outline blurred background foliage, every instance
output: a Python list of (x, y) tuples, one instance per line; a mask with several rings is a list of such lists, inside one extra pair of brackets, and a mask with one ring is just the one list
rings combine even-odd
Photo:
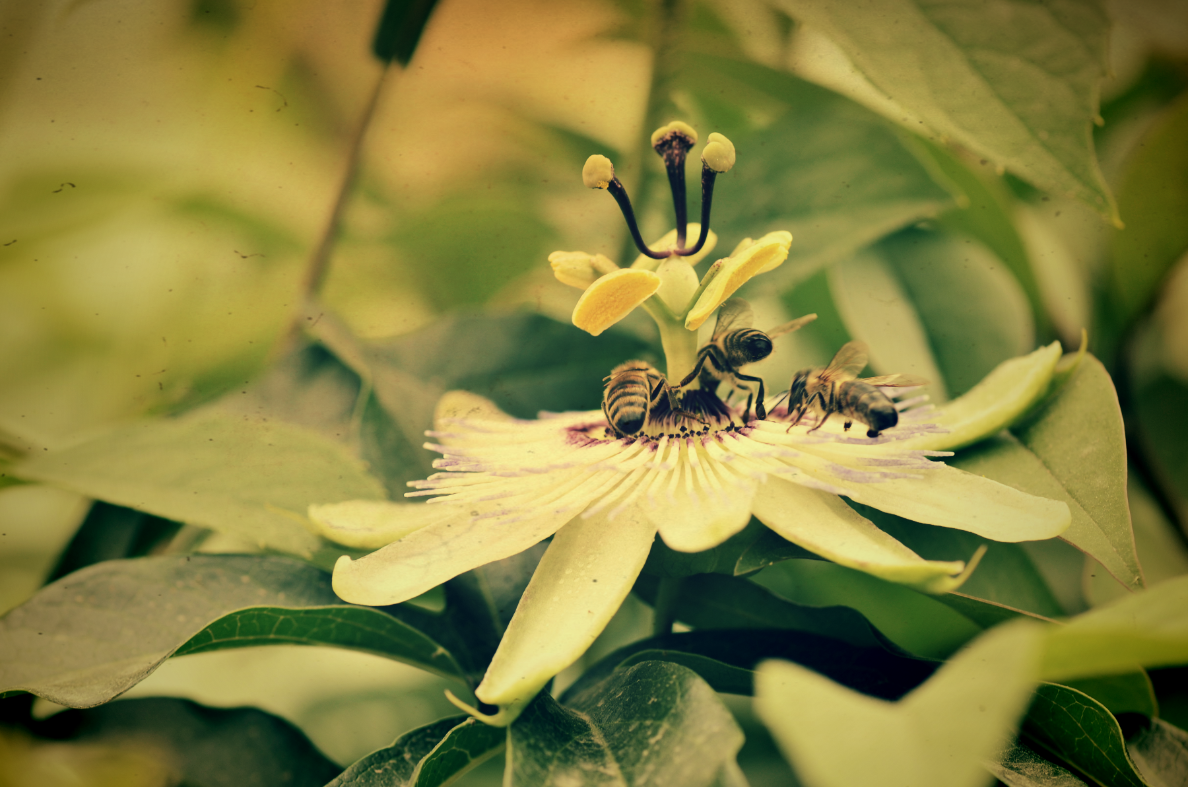
[[(853, 69), (812, 30), (795, 23), (796, 3), (727, 0), (688, 3), (662, 28), (654, 4), (627, 0), (441, 0), (408, 67), (385, 68), (370, 49), (383, 1), (57, 0), (0, 3), (0, 432), (33, 450), (62, 446), (147, 415), (180, 413), (238, 391), (219, 405), (238, 413), (279, 413), (329, 434), (362, 421), (359, 451), (393, 495), (425, 468), (418, 441), (438, 392), (456, 384), (487, 391), (512, 412), (598, 405), (600, 370), (657, 345), (649, 322), (631, 319), (598, 350), (575, 331), (560, 359), (547, 317), (566, 322), (578, 294), (554, 281), (544, 259), (555, 248), (602, 252), (624, 264), (635, 258), (613, 201), (581, 188), (578, 173), (587, 154), (607, 153), (631, 191), (648, 238), (668, 229), (670, 208), (659, 161), (643, 147), (647, 131), (674, 116), (734, 140), (740, 164), (718, 181), (713, 225), (725, 255), (741, 238), (787, 228), (796, 236), (788, 262), (741, 293), (754, 304), (760, 327), (811, 311), (821, 315), (813, 330), (794, 334), (759, 370), (778, 391), (796, 368), (823, 363), (850, 337), (870, 343), (873, 368), (929, 376), (934, 402), (962, 394), (1000, 362), (1057, 338), (1073, 351), (1087, 328), (1090, 349), (1113, 375), (1126, 425), (1131, 513), (1148, 584), (1188, 571), (1188, 124), (1188, 7), (1170, 0), (1119, 0), (1106, 4), (1114, 25), (1091, 54), (1101, 58), (1101, 123), (1091, 130), (1105, 188), (1118, 210), (1003, 168), (954, 137), (929, 130), (855, 82)], [(253, 704), (296, 722), (333, 759), (344, 764), (447, 712), (437, 679), (393, 662), (342, 650), (272, 648), (209, 654), (172, 662), (129, 696), (185, 696), (213, 705)], [(79, 494), (22, 484), (0, 490), (0, 610), (21, 604), (42, 583), (91, 506)], [(1126, 591), (1055, 544), (998, 551), (1027, 577), (1030, 609), (1053, 615), (1078, 611)], [(358, 172), (346, 194), (320, 294), (324, 312), (307, 313), (303, 289), (343, 182), (345, 161), (362, 127)], [(375, 398), (358, 412), (359, 381), (321, 349), (287, 356), (292, 322), (304, 323), (346, 363), (398, 368), (405, 377), (374, 377)], [(788, 775), (748, 704), (731, 704), (748, 737), (743, 762), (755, 785)], [(585, 662), (647, 632), (649, 610), (633, 597)], [(495, 336), (479, 313), (532, 313), (519, 335)], [(590, 367), (546, 375), (540, 367), (573, 358)], [(786, 571), (765, 575), (768, 587), (801, 581)], [(503, 369), (522, 350), (523, 368)]]

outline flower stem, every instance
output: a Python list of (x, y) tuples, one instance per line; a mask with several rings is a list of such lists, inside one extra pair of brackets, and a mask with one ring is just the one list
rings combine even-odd
[(653, 636), (663, 636), (671, 633), (676, 619), (676, 607), (683, 581), (683, 577), (665, 577), (660, 580), (656, 601), (653, 610)]
[(662, 346), (666, 357), (666, 375), (670, 383), (675, 384), (684, 378), (694, 367), (698, 351), (697, 340), (697, 332), (686, 330), (682, 319), (673, 319), (659, 312), (659, 310), (648, 309), (648, 313), (653, 317), (659, 328)]

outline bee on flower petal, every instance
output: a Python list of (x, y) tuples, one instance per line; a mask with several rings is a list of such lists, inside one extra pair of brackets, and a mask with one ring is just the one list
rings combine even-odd
[(802, 369), (793, 376), (788, 395), (789, 430), (798, 423), (810, 409), (820, 412), (819, 422), (808, 431), (819, 429), (833, 413), (841, 413), (845, 419), (844, 427), (847, 431), (855, 420), (868, 426), (867, 437), (875, 438), (882, 431), (898, 425), (898, 412), (893, 401), (878, 388), (883, 387), (905, 387), (927, 385), (929, 380), (910, 375), (895, 374), (859, 379), (856, 375), (867, 365), (868, 349), (864, 342), (850, 341), (841, 348), (827, 367)]
[[(743, 421), (748, 419), (753, 401), (757, 418), (761, 420), (766, 418), (764, 381), (759, 377), (742, 374), (739, 370), (742, 366), (764, 359), (770, 355), (773, 348), (772, 339), (798, 329), (816, 318), (816, 314), (806, 315), (765, 332), (751, 327), (754, 313), (748, 303), (741, 299), (733, 298), (724, 302), (720, 309), (714, 331), (709, 342), (699, 349), (693, 370), (677, 385), (678, 390), (698, 378), (702, 389), (713, 392), (720, 383), (726, 383), (736, 390), (747, 391), (748, 398)], [(757, 399), (752, 389), (746, 383), (758, 383)]]
[(705, 423), (698, 415), (680, 409), (667, 378), (652, 365), (642, 360), (632, 360), (616, 366), (604, 380), (603, 412), (614, 434), (620, 438), (634, 438), (643, 431), (662, 395), (666, 397), (669, 413), (690, 418)]

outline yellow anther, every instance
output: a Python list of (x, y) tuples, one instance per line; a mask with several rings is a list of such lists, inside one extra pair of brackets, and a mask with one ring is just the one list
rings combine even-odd
[(608, 258), (600, 254), (592, 255), (579, 251), (557, 251), (550, 254), (548, 258), (555, 276), (560, 282), (569, 286), (584, 290), (600, 276), (614, 271), (619, 268)]
[(686, 318), (685, 327), (690, 330), (698, 329), (712, 313), (741, 286), (756, 275), (772, 270), (780, 265), (787, 257), (792, 238), (788, 231), (776, 231), (766, 235), (727, 258), (716, 263), (717, 273), (707, 286)]
[(619, 321), (656, 292), (661, 283), (660, 277), (654, 272), (638, 269), (620, 269), (599, 278), (586, 289), (573, 310), (572, 321), (575, 326), (595, 336)]
[(606, 189), (614, 178), (614, 168), (610, 159), (596, 153), (588, 158), (584, 166), (582, 175), (584, 185), (589, 188)]
[(691, 147), (696, 144), (698, 137), (697, 132), (689, 125), (681, 121), (673, 121), (657, 129), (651, 136), (650, 143), (655, 148), (659, 144), (667, 137), (675, 133), (680, 135), (686, 138), (687, 142), (686, 148)]
[(736, 151), (730, 140), (720, 133), (714, 132), (709, 135), (706, 145), (702, 152), (701, 159), (706, 166), (719, 174), (727, 172), (734, 166), (736, 159)]

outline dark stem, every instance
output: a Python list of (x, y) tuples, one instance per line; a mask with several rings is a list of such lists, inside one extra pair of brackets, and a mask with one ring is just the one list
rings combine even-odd
[(350, 141), (342, 179), (336, 198), (322, 232), (320, 240), (308, 263), (303, 284), (302, 293), (306, 302), (319, 293), (327, 274), (332, 250), (337, 237), (339, 226), (358, 171), (362, 146), (385, 82), (386, 77), (392, 67), (388, 64), (380, 73)]
[(673, 198), (677, 235), (675, 244), (678, 249), (684, 246), (686, 237), (687, 225), (687, 200), (684, 167), (685, 156), (681, 155), (677, 161), (675, 156), (665, 155), (664, 158)]
[(626, 190), (616, 176), (611, 180), (607, 188), (618, 204), (622, 212), (634, 242), (639, 251), (645, 255), (654, 259), (664, 259), (669, 256), (669, 252), (654, 252), (647, 246), (642, 237)]
[(676, 619), (676, 608), (683, 582), (683, 577), (664, 577), (660, 581), (655, 604), (653, 608), (654, 617), (653, 622), (653, 636), (660, 636), (670, 634)]
[(684, 242), (678, 242), (678, 248), (674, 253), (680, 256), (690, 256), (700, 251), (707, 240), (710, 227), (710, 216), (713, 192), (717, 172), (703, 165), (702, 178), (701, 227), (699, 238), (694, 246), (688, 249), (680, 248)]

